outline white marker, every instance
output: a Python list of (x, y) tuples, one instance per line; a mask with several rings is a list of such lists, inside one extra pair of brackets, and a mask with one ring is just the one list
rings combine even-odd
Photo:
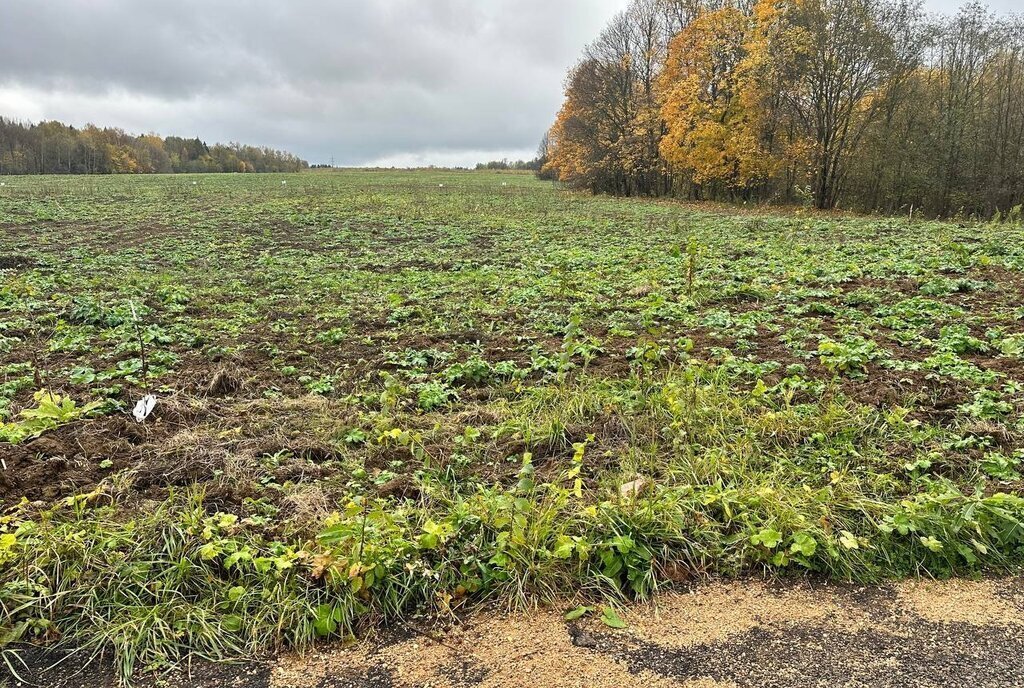
[(157, 400), (154, 395), (147, 395), (140, 399), (137, 403), (132, 413), (133, 416), (137, 422), (141, 423), (148, 417), (156, 406)]

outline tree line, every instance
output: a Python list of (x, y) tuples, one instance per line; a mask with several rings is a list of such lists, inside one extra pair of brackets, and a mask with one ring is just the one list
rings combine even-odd
[(821, 209), (842, 208), (893, 213), (911, 209), (935, 216), (1003, 213), (1024, 202), (1024, 19), (1019, 15), (997, 16), (973, 2), (951, 16), (925, 14), (915, 0), (633, 0), (585, 51), (566, 79), (565, 101), (542, 146), (545, 173), (592, 192), (631, 195), (676, 195), (690, 198), (809, 204)]
[(189, 139), (174, 136), (134, 135), (117, 128), (99, 128), (93, 125), (77, 128), (55, 121), (24, 123), (0, 117), (0, 174), (107, 174), (132, 173), (269, 172), (293, 172), (308, 167), (307, 163), (294, 155), (283, 151), (234, 143), (209, 145), (197, 138)]
[(540, 172), (542, 164), (540, 157), (530, 160), (518, 160), (512, 161), (505, 159), (478, 163), (474, 166), (476, 170), (505, 170), (528, 171)]

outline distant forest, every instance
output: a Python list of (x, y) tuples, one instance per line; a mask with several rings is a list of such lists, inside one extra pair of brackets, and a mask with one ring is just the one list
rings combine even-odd
[(598, 192), (628, 195), (670, 195), (701, 199), (801, 202), (818, 207), (890, 212), (914, 210), (931, 215), (994, 215), (1024, 203), (1024, 15), (996, 16), (974, 1), (952, 16), (925, 15), (918, 0), (633, 0), (587, 49), (567, 78), (565, 102), (543, 145), (544, 173), (571, 185)]
[(539, 157), (528, 161), (522, 160), (510, 161), (507, 159), (491, 161), (484, 163), (476, 163), (475, 170), (507, 170), (530, 171), (539, 172), (545, 162)]
[(79, 129), (53, 120), (36, 124), (23, 123), (0, 117), (0, 175), (45, 174), (104, 174), (242, 172), (293, 172), (309, 167), (307, 162), (288, 152), (236, 143), (208, 145), (198, 138), (187, 139), (175, 136), (134, 135), (117, 128), (101, 128), (91, 125)]

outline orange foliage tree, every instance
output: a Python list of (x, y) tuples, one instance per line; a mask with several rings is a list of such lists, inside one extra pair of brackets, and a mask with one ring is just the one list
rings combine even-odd
[(659, 80), (665, 133), (659, 148), (664, 159), (690, 177), (695, 185), (744, 190), (763, 183), (773, 172), (776, 165), (771, 152), (767, 149), (755, 77), (758, 54), (751, 54), (753, 19), (736, 8), (729, 7), (700, 15), (672, 40), (666, 64)]

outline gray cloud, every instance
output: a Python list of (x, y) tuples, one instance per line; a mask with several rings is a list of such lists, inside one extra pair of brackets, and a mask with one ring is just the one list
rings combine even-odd
[(565, 70), (624, 0), (307, 0), (296, 1), (112, 0), (5, 0), (0, 8), (0, 114), (31, 119), (55, 118), (78, 124), (92, 122), (137, 130), (200, 136), (208, 140), (235, 140), (284, 147), (313, 160), (355, 164), (392, 159), (426, 161), (432, 156), (469, 163), (468, 154), (530, 154), (557, 109)]
[[(151, 0), (4, 0), (0, 5), (0, 115), (34, 120), (58, 119), (80, 125), (90, 122), (164, 134), (197, 135), (209, 141), (239, 141), (289, 149), (316, 163), (333, 158), (341, 165), (373, 162), (467, 164), (488, 156), (529, 156), (559, 106), (564, 75), (583, 47), (628, 0)], [(930, 6), (949, 5), (953, 0), (930, 0)], [(999, 0), (1007, 9), (1018, 0)]]

